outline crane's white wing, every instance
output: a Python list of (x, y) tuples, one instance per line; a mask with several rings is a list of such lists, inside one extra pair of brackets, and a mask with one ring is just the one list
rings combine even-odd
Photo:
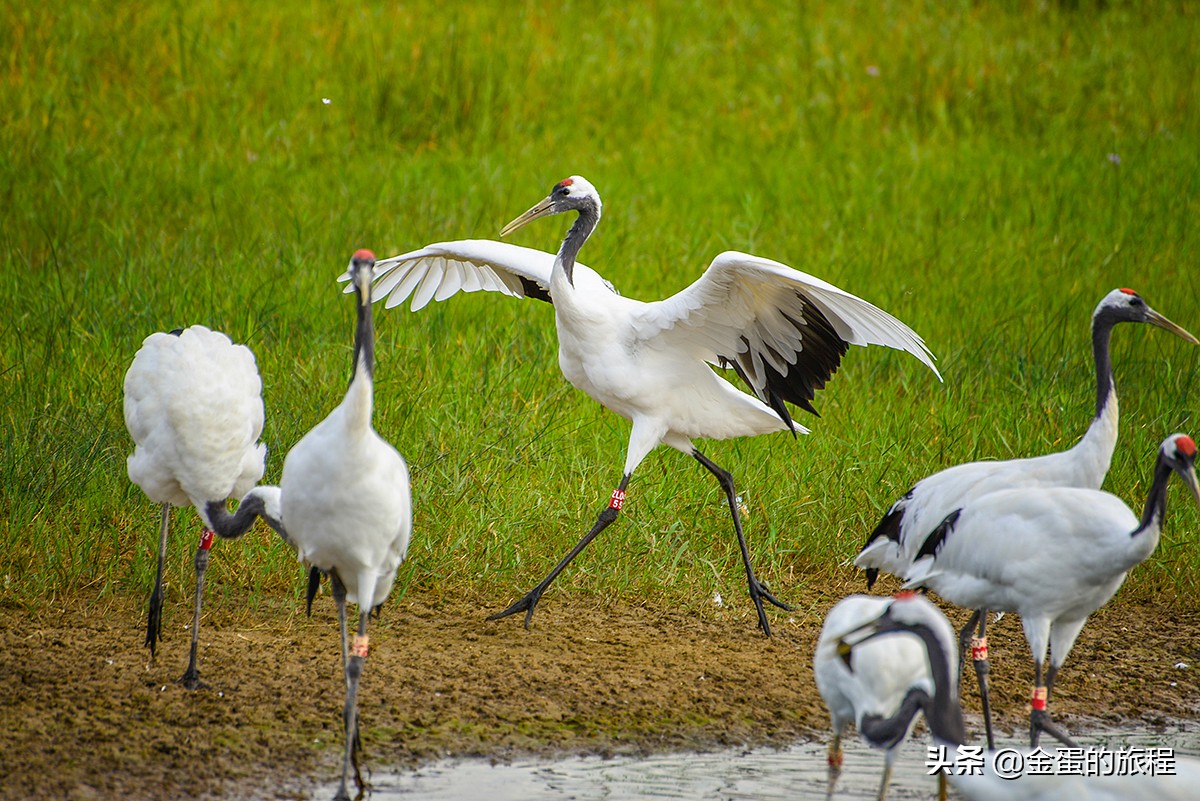
[[(459, 292), (492, 291), (520, 298), (531, 297), (550, 302), (550, 280), (555, 254), (492, 240), (461, 240), (428, 245), (421, 249), (376, 262), (373, 299), (377, 301), (386, 297), (386, 307), (391, 308), (412, 297), (411, 309), (416, 312), (432, 301), (442, 301)], [(614, 291), (610, 284), (589, 268), (577, 262), (574, 275), (577, 287), (582, 282), (604, 286), (607, 291)], [(348, 275), (343, 275), (341, 280), (348, 280)]]
[(638, 319), (639, 334), (647, 340), (658, 339), (696, 350), (714, 362), (730, 362), (759, 396), (779, 411), (781, 399), (813, 411), (810, 400), (834, 373), (849, 345), (882, 345), (909, 352), (941, 377), (933, 363), (933, 356), (920, 336), (899, 320), (875, 306), (820, 279), (771, 260), (731, 250), (718, 255), (698, 281), (671, 297), (645, 306)]

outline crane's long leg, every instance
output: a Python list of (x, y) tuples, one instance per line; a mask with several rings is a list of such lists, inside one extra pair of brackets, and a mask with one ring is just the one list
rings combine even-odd
[(497, 620), (520, 612), (525, 611), (524, 627), (528, 630), (535, 607), (543, 593), (567, 565), (602, 531), (616, 519), (624, 502), (626, 488), (631, 474), (625, 474), (611, 498), (609, 505), (602, 510), (592, 528), (552, 570), (545, 578), (531, 589), (527, 594), (504, 610), (488, 616), (487, 621)]
[(1069, 747), (1074, 748), (1080, 747), (1059, 726), (1051, 721), (1046, 710), (1050, 690), (1058, 669), (1052, 665), (1048, 671), (1046, 683), (1042, 685), (1042, 664), (1039, 660), (1035, 665), (1035, 684), (1031, 706), (1030, 725), (1031, 747), (1036, 748), (1043, 731)]
[[(346, 589), (336, 570), (330, 570), (328, 574), (330, 578), (331, 588), (331, 593), (336, 605), (339, 623), (341, 656), (342, 660), (343, 672), (348, 674), (349, 645), (348, 640), (348, 623), (346, 607)], [(310, 587), (311, 585), (311, 571), (310, 573)]]
[(188, 690), (196, 690), (205, 686), (199, 679), (197, 661), (204, 581), (214, 534), (211, 530), (203, 529), (194, 562), (196, 577), (196, 585), (192, 634), (188, 668), (179, 680)]
[[(348, 621), (346, 609), (346, 589), (336, 570), (330, 570), (329, 574), (332, 594), (338, 612), (343, 673), (346, 679), (347, 691), (349, 690), (349, 662)], [(358, 769), (357, 756), (360, 744), (357, 728), (354, 733), (354, 764), (357, 777)], [(320, 576), (320, 570), (314, 567), (310, 572), (310, 592), (312, 589), (312, 576)], [(361, 787), (361, 776), (358, 783)]]
[(760, 626), (767, 636), (771, 635), (769, 624), (762, 603), (764, 599), (783, 610), (791, 611), (792, 607), (776, 599), (756, 578), (751, 563), (747, 544), (744, 536), (740, 519), (734, 482), (731, 474), (710, 460), (697, 449), (693, 449), (692, 456), (716, 477), (726, 494), (745, 568), (749, 587), (749, 593), (756, 607)]
[(987, 741), (989, 750), (995, 750), (993, 730), (991, 716), (988, 677), (990, 670), (986, 632), (988, 610), (980, 609), (975, 611), (978, 616), (978, 636), (971, 641), (971, 649), (972, 659), (979, 687)]
[(844, 761), (844, 756), (841, 741), (844, 727), (835, 726), (834, 735), (829, 744), (827, 760), (828, 764), (828, 778), (826, 800), (831, 801)]
[[(368, 649), (367, 629), (370, 611), (369, 607), (360, 607), (358, 634), (354, 639), (353, 648), (345, 664), (346, 694), (343, 716), (345, 727), (345, 752), (340, 786), (334, 801), (349, 801), (348, 784), (352, 767), (356, 786), (361, 791), (364, 785), (360, 771), (358, 756), (360, 742), (357, 715), (357, 691)], [(339, 606), (339, 617), (343, 643), (348, 639), (345, 608), (345, 598), (343, 593)]]
[(162, 510), (159, 547), (156, 574), (149, 602), (149, 606), (145, 644), (151, 651), (151, 660), (155, 657), (157, 643), (161, 640), (163, 594), (163, 581), (170, 517), (170, 503), (163, 503)]
[(976, 609), (972, 614), (965, 625), (959, 631), (959, 675), (963, 673), (965, 666), (965, 661), (967, 653), (969, 653), (970, 643), (983, 610)]
[(887, 794), (890, 786), (890, 783), (894, 768), (894, 763), (897, 752), (896, 748), (892, 748), (886, 752), (884, 766), (882, 773), (881, 780), (877, 796), (877, 801), (886, 801)]

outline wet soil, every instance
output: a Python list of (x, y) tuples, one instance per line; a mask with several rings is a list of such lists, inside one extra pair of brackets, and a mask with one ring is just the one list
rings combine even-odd
[[(559, 591), (545, 597), (528, 632), (516, 617), (489, 623), (483, 617), (508, 599), (455, 599), (413, 594), (387, 606), (374, 628), (360, 696), (365, 765), (394, 768), (444, 756), (481, 755), (500, 759), (533, 753), (617, 753), (786, 743), (826, 735), (827, 716), (812, 679), (810, 660), (822, 617), (832, 601), (814, 601), (802, 611), (774, 614), (771, 640), (756, 632), (748, 599), (687, 611), (640, 608)], [(319, 598), (312, 618), (284, 605), (252, 614), (230, 610), (231, 598), (210, 598), (201, 637), (201, 676), (208, 687), (191, 693), (175, 682), (185, 667), (190, 637), (186, 604), (168, 611), (166, 638), (153, 665), (142, 643), (144, 604), (136, 599), (58, 601), (36, 610), (0, 609), (0, 799), (303, 798), (314, 777), (330, 781), (340, 767), (343, 688), (336, 619), (328, 597)], [(1200, 714), (1200, 617), (1129, 602), (1099, 611), (1084, 631), (1059, 679), (1050, 709), (1070, 729), (1134, 722), (1152, 726)], [(1018, 620), (1009, 614), (989, 630), (995, 707), (1002, 730), (1022, 730), (1032, 669)], [(964, 700), (969, 713), (979, 706), (970, 683)], [(971, 736), (982, 739), (976, 718)]]

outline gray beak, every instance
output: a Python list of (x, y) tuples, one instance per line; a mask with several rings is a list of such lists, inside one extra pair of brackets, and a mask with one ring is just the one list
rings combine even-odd
[(1194, 345), (1200, 344), (1200, 340), (1184, 329), (1157, 312), (1153, 310), (1149, 310), (1147, 322), (1170, 332), (1189, 342)]
[(503, 237), (517, 230), (534, 220), (555, 214), (552, 198), (548, 196), (544, 199), (504, 226), (499, 235)]
[(1189, 465), (1188, 469), (1180, 474), (1182, 478), (1194, 497), (1198, 505), (1200, 505), (1200, 490), (1194, 465)]

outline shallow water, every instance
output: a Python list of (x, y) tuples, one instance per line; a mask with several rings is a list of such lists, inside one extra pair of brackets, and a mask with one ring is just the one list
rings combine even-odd
[[(813, 741), (782, 749), (741, 749), (704, 753), (689, 752), (640, 757), (571, 757), (553, 760), (527, 759), (498, 764), (483, 760), (444, 760), (413, 770), (394, 773), (375, 771), (370, 775), (372, 801), (396, 801), (419, 798), (436, 801), (574, 801), (642, 799), (710, 799), (714, 801), (788, 801), (824, 797), (827, 783), (826, 742)], [(1077, 737), (1082, 745), (1115, 750), (1135, 746), (1173, 749), (1180, 755), (1200, 756), (1200, 722), (1179, 721), (1160, 733), (1137, 729), (1095, 732)], [(833, 799), (875, 799), (882, 770), (882, 755), (852, 736), (845, 739), (845, 762)], [(936, 797), (936, 780), (925, 769), (928, 738), (919, 734), (902, 746), (888, 794), (889, 799), (928, 799)], [(337, 786), (334, 782), (311, 789), (311, 798), (332, 798)], [(1000, 737), (999, 747), (1021, 746), (1016, 736)]]

